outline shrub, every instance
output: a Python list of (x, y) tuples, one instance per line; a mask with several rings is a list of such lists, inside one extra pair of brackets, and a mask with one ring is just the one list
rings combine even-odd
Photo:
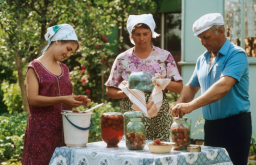
[(0, 75), (0, 115), (4, 113), (7, 113), (8, 112), (7, 107), (4, 103), (3, 101), (3, 97), (4, 93), (2, 89), (1, 91), (1, 85), (3, 81), (4, 80), (9, 81), (7, 82), (13, 83), (17, 82), (17, 77), (16, 79), (15, 75), (12, 75), (13, 70), (13, 66), (12, 68), (7, 66), (5, 66), (9, 64), (3, 56), (0, 56), (0, 66), (1, 70)]
[[(204, 120), (201, 116), (197, 122), (196, 120), (195, 128), (199, 125), (203, 124), (203, 126), (205, 122), (205, 118)], [(203, 127), (202, 129), (198, 129), (191, 135), (198, 134), (200, 132), (204, 132), (204, 131)]]
[(251, 145), (249, 150), (251, 154), (251, 157), (250, 155), (249, 160), (256, 160), (256, 145), (255, 144), (256, 142), (255, 137), (256, 139), (256, 134), (254, 134), (254, 138), (252, 135), (251, 140)]
[(2, 84), (0, 81), (0, 115), (4, 113), (7, 113), (8, 112), (7, 107), (4, 103), (3, 101), (3, 97), (4, 93), (1, 89), (1, 84)]
[(174, 104), (177, 100), (179, 96), (179, 94), (171, 92), (167, 92), (169, 93), (166, 93), (167, 98), (170, 105), (170, 106)]
[(12, 159), (7, 162), (4, 162), (0, 164), (2, 165), (22, 165), (21, 162), (16, 162), (15, 158), (13, 161)]
[(22, 104), (21, 95), (20, 87), (19, 87), (18, 83), (12, 84), (8, 84), (10, 83), (6, 81), (2, 81), (4, 82), (1, 85), (1, 90), (2, 90), (4, 94), (3, 95), (3, 101), (6, 106), (7, 106), (7, 111), (8, 109), (9, 113), (13, 113), (14, 111), (19, 112), (23, 112)]
[(12, 114), (3, 114), (0, 118), (0, 160), (7, 160), (11, 159), (11, 161), (20, 160), (22, 156), (24, 141), (24, 136), (27, 123), (28, 115), (28, 113), (22, 112), (24, 113), (19, 113), (15, 112)]

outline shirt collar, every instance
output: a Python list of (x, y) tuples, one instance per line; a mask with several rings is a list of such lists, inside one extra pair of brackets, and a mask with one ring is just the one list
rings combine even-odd
[(226, 40), (222, 46), (218, 53), (222, 55), (226, 55), (228, 53), (229, 49), (231, 43), (230, 43), (229, 39), (226, 39)]
[[(230, 45), (231, 44), (228, 38), (226, 40), (219, 51), (218, 54), (225, 55), (228, 53)], [(206, 50), (206, 52), (204, 54), (205, 58), (206, 57), (210, 54), (212, 53)]]

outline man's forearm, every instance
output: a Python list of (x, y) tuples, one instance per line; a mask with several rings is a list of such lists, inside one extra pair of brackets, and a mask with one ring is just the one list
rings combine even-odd
[(184, 86), (181, 92), (180, 96), (177, 101), (176, 103), (187, 103), (193, 100), (195, 96), (195, 95), (198, 91), (200, 88), (198, 87), (194, 87), (188, 84)]
[[(182, 112), (178, 109), (180, 108), (180, 104), (185, 105), (191, 104), (188, 102), (191, 102), (193, 99), (195, 95), (198, 91), (200, 88), (201, 87), (196, 87), (188, 84), (186, 85), (185, 85), (181, 92), (181, 93), (177, 101), (172, 106), (170, 109), (171, 114), (175, 117), (176, 116), (183, 116), (184, 114), (184, 112)], [(178, 105), (179, 107), (177, 107)]]
[(226, 78), (222, 78), (209, 88), (204, 94), (192, 101), (191, 102), (191, 107), (192, 105), (193, 109), (197, 109), (204, 106), (215, 102), (219, 100), (225, 96), (229, 91), (234, 84), (235, 84), (236, 80), (230, 77), (224, 77)]
[[(194, 87), (188, 84), (182, 89), (185, 91), (182, 91), (181, 96), (176, 103), (176, 104), (171, 107), (171, 112), (173, 116), (182, 116), (185, 114), (191, 113), (194, 110), (204, 106), (210, 104), (219, 100), (227, 94), (231, 88), (237, 81), (237, 80), (233, 78), (228, 76), (224, 76), (219, 80), (212, 85), (204, 94), (197, 98), (192, 101), (192, 95), (194, 98), (195, 93), (200, 89), (198, 87)], [(193, 94), (189, 94), (189, 92), (193, 92)]]

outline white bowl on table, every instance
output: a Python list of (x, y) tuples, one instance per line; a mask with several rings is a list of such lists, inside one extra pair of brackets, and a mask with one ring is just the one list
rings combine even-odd
[(152, 143), (148, 144), (149, 150), (151, 153), (156, 153), (160, 154), (165, 153), (169, 153), (171, 150), (174, 144), (173, 142), (162, 142), (166, 144), (164, 145), (153, 145)]

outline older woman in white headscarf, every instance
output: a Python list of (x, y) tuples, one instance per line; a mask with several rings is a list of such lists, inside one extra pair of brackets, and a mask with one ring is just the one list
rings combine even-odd
[[(117, 87), (123, 80), (127, 80), (129, 75), (133, 72), (145, 71), (150, 72), (154, 75), (158, 72), (163, 78), (168, 78), (172, 80), (166, 87), (169, 91), (176, 93), (180, 93), (183, 87), (182, 78), (179, 73), (175, 62), (173, 57), (170, 52), (151, 45), (151, 39), (160, 36), (154, 31), (155, 27), (155, 22), (151, 14), (143, 14), (141, 15), (130, 15), (127, 22), (127, 28), (130, 35), (130, 40), (135, 46), (117, 56), (113, 65), (109, 78), (105, 84), (107, 87), (107, 94), (109, 98), (118, 99), (122, 99), (121, 104), (121, 112), (134, 111), (131, 107), (132, 103), (124, 92)], [(172, 118), (169, 112), (169, 104), (164, 94), (163, 103), (160, 110), (156, 116), (152, 118), (145, 118), (146, 134), (146, 138), (150, 140), (158, 139), (166, 141), (170, 141), (170, 127), (172, 123)], [(147, 93), (145, 97), (149, 97)]]
[(86, 105), (90, 104), (90, 100), (85, 96), (78, 96), (72, 95), (72, 85), (69, 76), (69, 70), (67, 66), (60, 62), (70, 57), (79, 47), (78, 40), (74, 30), (72, 26), (68, 24), (61, 24), (48, 28), (44, 38), (48, 41), (48, 45), (43, 49), (42, 54), (39, 58), (33, 60), (28, 66), (26, 77), (26, 83), (27, 97), (28, 99), (30, 112), (25, 135), (24, 148), (23, 152), (22, 165), (29, 165), (31, 164), (36, 165), (44, 165), (49, 164), (52, 155), (56, 147), (64, 146), (61, 110), (69, 110), (80, 105)]

